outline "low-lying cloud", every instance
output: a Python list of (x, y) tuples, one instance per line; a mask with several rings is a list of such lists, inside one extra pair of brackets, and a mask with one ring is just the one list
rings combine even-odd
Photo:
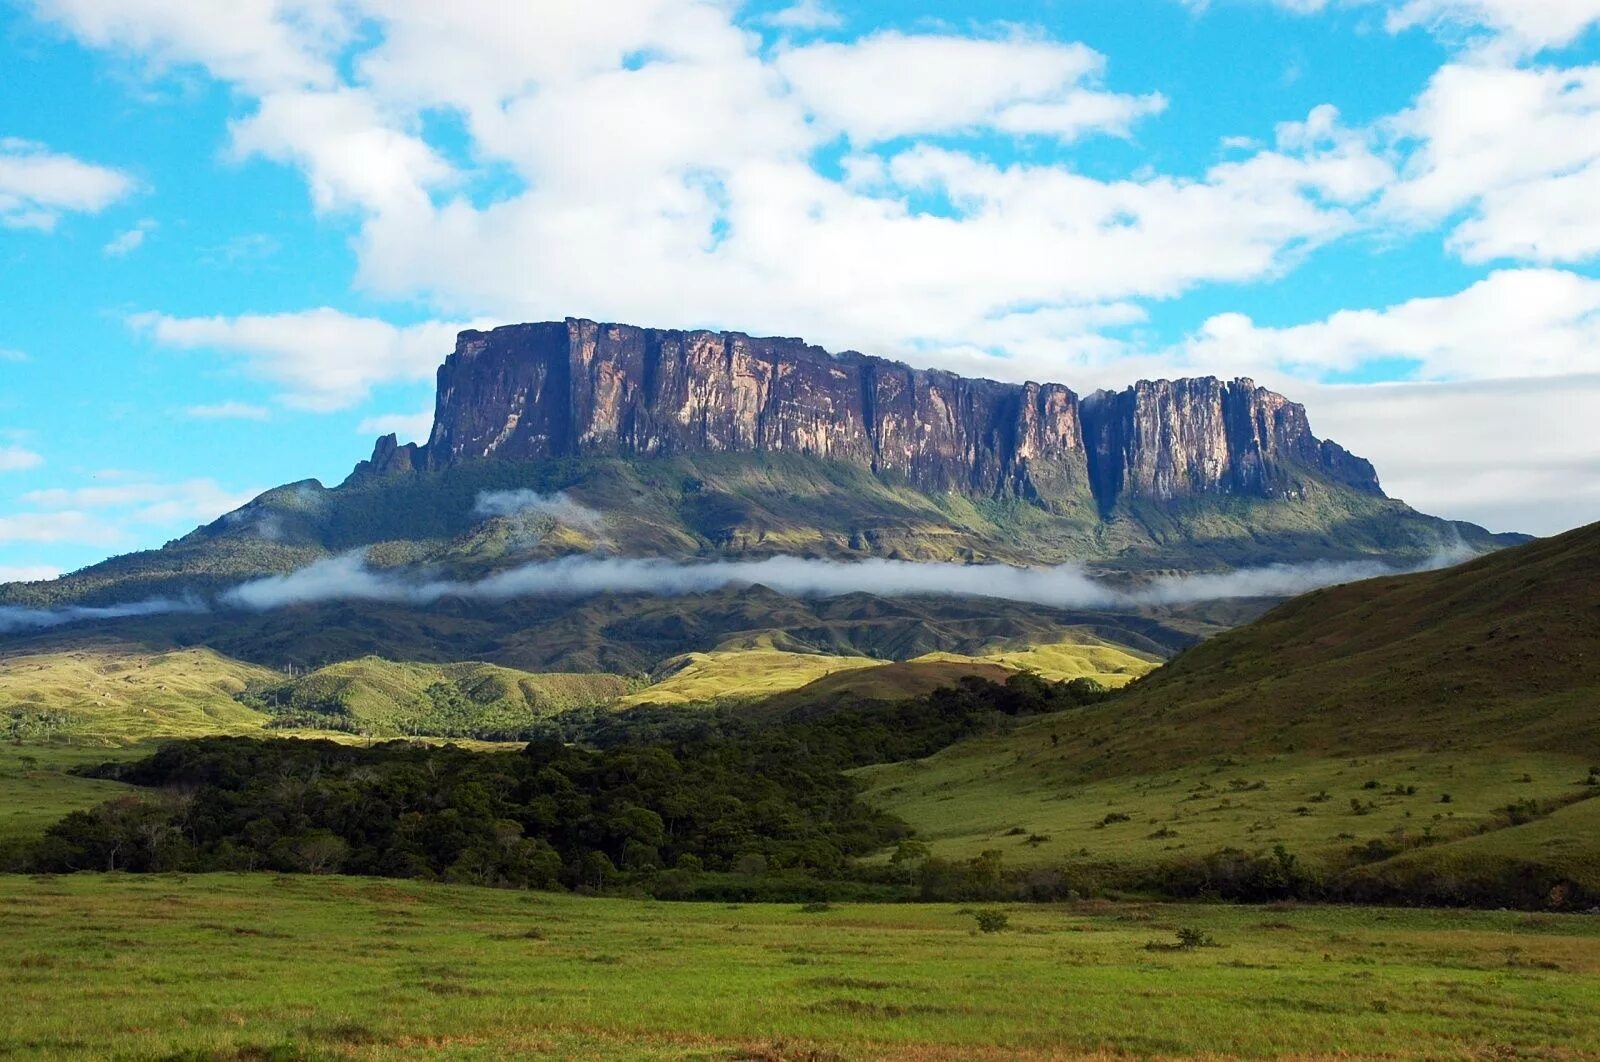
[[(786, 557), (746, 560), (691, 562), (664, 559), (576, 556), (533, 562), (476, 581), (450, 580), (371, 569), (360, 551), (322, 560), (293, 572), (248, 581), (217, 596), (214, 606), (260, 611), (337, 602), (365, 602), (425, 607), (446, 599), (494, 602), (533, 597), (582, 597), (607, 593), (649, 594), (667, 597), (759, 585), (791, 597), (836, 597), (859, 592), (888, 597), (914, 596), (992, 598), (1059, 608), (1126, 609), (1241, 598), (1286, 597), (1345, 582), (1440, 568), (1471, 559), (1472, 551), (1460, 547), (1437, 554), (1422, 565), (1401, 569), (1376, 560), (1263, 566), (1224, 573), (1167, 576), (1134, 588), (1118, 588), (1093, 579), (1077, 564), (1040, 568), (886, 560), (842, 561)], [(201, 613), (213, 606), (197, 598), (159, 598), (117, 606), (44, 608), (0, 607), (0, 634), (76, 622), (173, 613)]]
[(603, 593), (636, 593), (670, 596), (757, 585), (794, 597), (833, 597), (859, 592), (885, 596), (987, 597), (1062, 608), (1127, 608), (1248, 597), (1286, 597), (1329, 585), (1453, 564), (1471, 555), (1453, 552), (1437, 556), (1420, 568), (1400, 569), (1375, 561), (1265, 566), (1224, 573), (1165, 577), (1135, 589), (1120, 589), (1092, 579), (1078, 564), (1042, 568), (885, 560), (841, 561), (787, 557), (730, 561), (686, 562), (663, 559), (578, 556), (534, 562), (475, 581), (426, 579), (370, 570), (359, 553), (323, 560), (298, 571), (248, 582), (222, 595), (223, 604), (260, 610), (333, 601), (365, 601), (422, 606), (446, 599), (501, 601), (524, 597), (580, 597)]
[(172, 613), (200, 613), (208, 611), (207, 605), (195, 598), (153, 598), (138, 602), (108, 606), (70, 606), (50, 608), (37, 608), (10, 606), (0, 606), (0, 633), (9, 633), (21, 630), (37, 630), (75, 622), (111, 619)]
[(601, 513), (578, 502), (564, 491), (547, 494), (525, 489), (479, 492), (473, 512), (486, 517), (508, 517), (533, 514), (547, 516), (570, 527), (597, 533), (603, 529), (603, 517)]

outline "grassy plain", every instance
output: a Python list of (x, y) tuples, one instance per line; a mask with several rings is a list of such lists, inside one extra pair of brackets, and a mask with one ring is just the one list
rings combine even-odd
[(151, 752), (155, 745), (114, 748), (56, 745), (0, 745), (0, 842), (36, 838), (70, 812), (81, 810), (136, 790), (122, 783), (85, 778), (68, 773), (72, 767), (98, 765), (114, 758), (133, 759)]
[[(1417, 1058), (1600, 1054), (1600, 921), (1592, 917), (1372, 909), (1091, 904), (1002, 908), (1011, 926), (998, 934), (977, 933), (972, 911), (947, 905), (840, 906), (811, 914), (792, 906), (670, 904), (358, 879), (232, 875), (130, 877), (83, 875), (55, 878), (0, 878), (0, 1055), (219, 1058), (402, 1057), (444, 1052), (460, 1057), (673, 1058), (1039, 1058), (1089, 1054), (1364, 1055)], [(1180, 926), (1210, 934), (1219, 946), (1165, 951)]]
[[(1352, 757), (1288, 756), (1251, 760), (1217, 757), (1183, 768), (1108, 778), (1085, 778), (1050, 741), (1067, 716), (1043, 717), (1010, 733), (969, 740), (922, 761), (865, 768), (857, 773), (869, 785), (868, 799), (908, 821), (940, 857), (965, 858), (999, 848), (1010, 865), (1148, 866), (1231, 847), (1263, 852), (1280, 843), (1297, 856), (1323, 866), (1337, 865), (1351, 848), (1377, 840), (1399, 847), (1418, 838), (1483, 843), (1479, 830), (1504, 827), (1506, 806), (1531, 799), (1547, 809), (1597, 791), (1586, 783), (1587, 760), (1544, 753), (1485, 750), (1453, 753), (1417, 752)], [(1525, 855), (1556, 852), (1529, 824), (1505, 833), (1500, 842), (1527, 846)], [(1573, 841), (1589, 858), (1600, 854), (1600, 845), (1580, 832)], [(1585, 877), (1600, 885), (1600, 866)]]

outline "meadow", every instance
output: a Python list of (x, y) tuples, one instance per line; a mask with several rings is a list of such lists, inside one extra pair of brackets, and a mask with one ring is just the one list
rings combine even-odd
[[(675, 904), (349, 878), (212, 875), (0, 877), (0, 1055), (205, 1058), (406, 1057), (444, 1051), (462, 1057), (834, 1059), (1044, 1058), (1088, 1054), (1330, 1054), (1425, 1058), (1600, 1054), (1600, 919), (1588, 916), (1336, 908), (1081, 904), (1048, 906), (842, 905), (814, 911), (791, 905)], [(1007, 915), (1003, 931), (979, 932), (976, 913)], [(1203, 938), (1199, 947), (1177, 947), (1179, 929)]]
[[(1536, 823), (1512, 825), (1505, 810), (1514, 804), (1531, 809), (1530, 820), (1600, 808), (1600, 801), (1587, 801), (1562, 813), (1567, 803), (1600, 793), (1589, 781), (1587, 759), (1516, 750), (1424, 751), (1344, 757), (1289, 755), (1251, 759), (1216, 757), (1188, 767), (1107, 778), (1084, 777), (1050, 741), (1060, 717), (1041, 717), (1009, 733), (965, 741), (924, 760), (863, 768), (856, 773), (868, 787), (867, 800), (908, 821), (939, 857), (968, 858), (998, 848), (1011, 865), (1149, 865), (1232, 846), (1263, 851), (1279, 844), (1317, 865), (1338, 865), (1353, 848), (1375, 842), (1397, 849), (1506, 834), (1527, 837)], [(1571, 835), (1592, 862), (1600, 847), (1581, 832)], [(1549, 843), (1522, 842), (1525, 851), (1552, 851)], [(1600, 865), (1591, 865), (1585, 877), (1600, 883)]]

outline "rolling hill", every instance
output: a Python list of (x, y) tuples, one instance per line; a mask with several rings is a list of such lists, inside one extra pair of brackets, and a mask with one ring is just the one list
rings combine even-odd
[(1103, 705), (1041, 718), (951, 747), (926, 760), (863, 770), (871, 798), (916, 826), (942, 855), (971, 856), (993, 847), (1021, 865), (1069, 866), (1130, 882), (1226, 848), (1262, 853), (1278, 845), (1342, 881), (1353, 896), (1429, 896), (1450, 903), (1505, 894), (1510, 878), (1528, 895), (1564, 882), (1600, 891), (1600, 839), (1582, 826), (1596, 814), (1600, 759), (1600, 526), (1592, 526), (1437, 572), (1372, 580), (1323, 590), (1289, 601), (1252, 623), (1195, 646)]

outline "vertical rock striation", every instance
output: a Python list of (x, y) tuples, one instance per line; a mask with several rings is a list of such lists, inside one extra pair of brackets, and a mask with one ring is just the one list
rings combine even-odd
[(1303, 407), (1246, 380), (1143, 381), (1122, 392), (1098, 392), (1083, 400), (1062, 384), (1008, 384), (934, 371), (851, 352), (834, 355), (797, 339), (752, 337), (739, 333), (660, 330), (572, 319), (465, 332), (439, 371), (434, 431), (424, 447), (384, 437), (357, 475), (440, 469), (465, 461), (781, 451), (855, 463), (927, 490), (1026, 498), (1052, 509), (1094, 503), (1103, 514), (1127, 498), (1174, 499), (1208, 492), (1272, 496), (1299, 492), (1309, 472), (1371, 494), (1381, 494), (1371, 464), (1312, 436)]

